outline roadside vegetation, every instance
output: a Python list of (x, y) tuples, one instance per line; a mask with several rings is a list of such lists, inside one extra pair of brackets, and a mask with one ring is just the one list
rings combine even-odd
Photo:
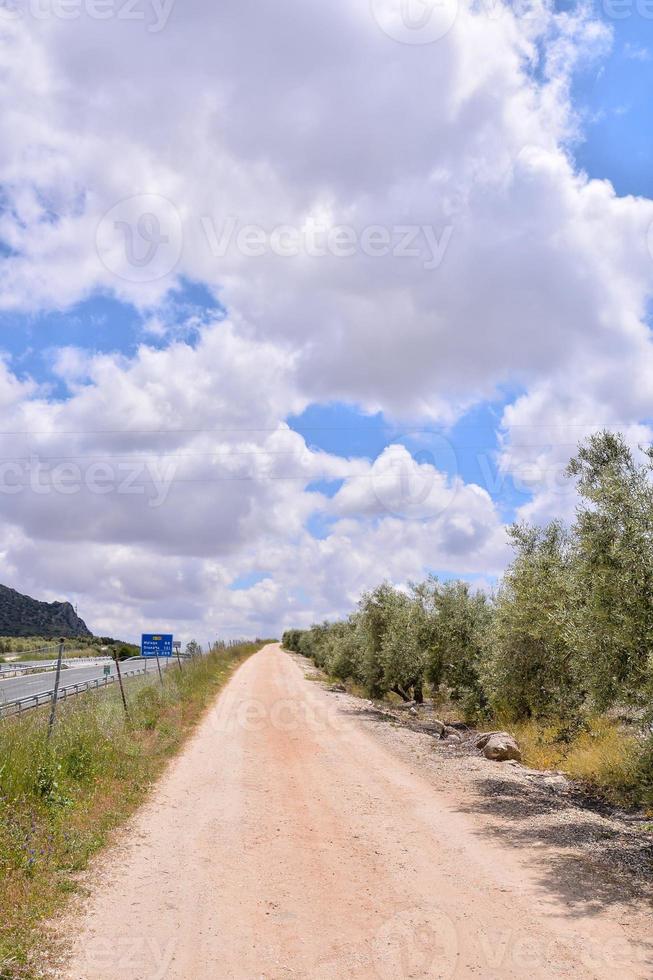
[(116, 688), (84, 695), (60, 704), (52, 740), (47, 740), (48, 708), (0, 722), (0, 980), (38, 977), (47, 935), (42, 924), (61, 908), (69, 894), (76, 892), (78, 875), (93, 854), (106, 843), (108, 833), (132, 813), (237, 664), (263, 645), (259, 641), (227, 647), (219, 644), (209, 655), (184, 662), (183, 672), (172, 666), (164, 674), (163, 686), (154, 674), (125, 684), (130, 716), (127, 720)]
[(519, 739), (527, 765), (559, 769), (599, 790), (609, 801), (653, 807), (653, 451), (649, 449), (639, 463), (620, 435), (602, 431), (582, 444), (567, 468), (579, 494), (575, 521), (570, 528), (555, 520), (543, 528), (520, 523), (510, 529), (514, 558), (493, 595), (473, 591), (466, 582), (430, 579), (401, 591), (385, 583), (363, 596), (356, 611), (344, 621), (288, 631), (282, 639), (286, 648), (304, 654), (334, 678), (346, 681), (374, 698), (393, 697), (420, 702), (426, 692), (442, 705), (451, 705), (467, 722), (508, 729)]
[[(57, 640), (40, 636), (28, 637), (12, 637), (2, 636), (0, 640), (0, 663), (19, 662), (26, 660), (51, 660), (56, 658), (59, 644)], [(66, 658), (104, 656), (118, 656), (121, 660), (140, 655), (140, 646), (109, 637), (85, 637), (66, 638), (64, 652)]]

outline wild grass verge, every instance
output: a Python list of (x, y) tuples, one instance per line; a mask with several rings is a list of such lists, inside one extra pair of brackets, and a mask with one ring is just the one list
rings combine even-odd
[(584, 721), (578, 730), (572, 731), (562, 722), (546, 722), (539, 719), (505, 725), (517, 739), (522, 750), (524, 763), (532, 768), (560, 770), (612, 804), (626, 807), (642, 805), (649, 810), (653, 809), (650, 749), (648, 741), (626, 731), (618, 721), (606, 716), (594, 716)]
[(263, 646), (257, 642), (219, 651), (184, 665), (183, 673), (172, 667), (165, 672), (162, 686), (155, 671), (146, 679), (138, 678), (125, 685), (131, 714), (128, 722), (116, 689), (86, 694), (60, 705), (52, 740), (47, 740), (48, 709), (33, 711), (21, 717), (0, 722), (0, 980), (27, 980), (39, 976), (47, 942), (44, 923), (60, 910), (69, 895), (77, 890), (77, 874), (106, 842), (108, 833), (133, 812), (238, 663)]

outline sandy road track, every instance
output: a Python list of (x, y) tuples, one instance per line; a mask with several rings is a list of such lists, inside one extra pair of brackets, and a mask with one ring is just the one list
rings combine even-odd
[(640, 907), (588, 905), (583, 910), (567, 905), (558, 889), (548, 887), (533, 856), (483, 834), (483, 816), (463, 813), (455, 797), (417, 763), (396, 754), (335, 697), (305, 678), (301, 665), (273, 644), (251, 658), (237, 672), (190, 742), (94, 876), (91, 897), (75, 924), (75, 939), (66, 976), (78, 980), (175, 980), (305, 978), (320, 980), (379, 978), (604, 978), (643, 978), (653, 976), (649, 933)]

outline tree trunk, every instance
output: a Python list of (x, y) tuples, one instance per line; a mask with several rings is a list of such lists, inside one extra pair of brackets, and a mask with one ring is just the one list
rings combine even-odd
[(404, 702), (409, 702), (411, 699), (400, 687), (398, 684), (391, 688), (392, 691), (400, 696)]

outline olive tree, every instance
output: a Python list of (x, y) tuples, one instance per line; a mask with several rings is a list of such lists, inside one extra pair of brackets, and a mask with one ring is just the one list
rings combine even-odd
[(486, 652), (492, 609), (484, 593), (472, 591), (468, 583), (457, 580), (432, 586), (431, 617), (432, 627), (430, 631), (427, 661), (427, 676), (434, 688), (445, 685), (452, 700), (463, 705), (467, 716), (473, 718), (485, 709), (487, 702), (480, 676), (482, 662)]
[(386, 582), (373, 590), (363, 595), (359, 603), (358, 631), (361, 645), (361, 661), (360, 666), (361, 678), (371, 697), (382, 697), (389, 689), (386, 682), (382, 654), (383, 643), (398, 592)]
[(481, 658), (480, 669), (483, 686), (493, 709), (519, 717), (550, 715), (567, 716), (576, 710), (582, 698), (575, 669), (574, 649), (570, 632), (570, 610), (573, 604), (571, 567), (572, 563), (572, 544), (568, 534), (558, 521), (541, 528), (520, 524), (511, 526), (510, 534), (516, 555), (506, 572), (496, 597), (486, 657)]
[(413, 699), (420, 704), (423, 700), (423, 687), (425, 671), (425, 617), (423, 607), (415, 597), (399, 592), (395, 592), (389, 604), (385, 631), (381, 643), (380, 658), (383, 671), (383, 684), (386, 689), (396, 693), (406, 701)]
[(362, 662), (363, 646), (358, 623), (359, 617), (355, 614), (342, 621), (334, 624), (329, 632), (327, 642), (328, 646), (327, 667), (330, 675), (341, 680), (352, 679), (358, 681), (363, 680), (363, 666)]
[(595, 705), (603, 709), (618, 700), (638, 704), (645, 704), (651, 692), (651, 656), (653, 649), (653, 485), (651, 481), (652, 453), (647, 449), (643, 461), (637, 462), (621, 435), (604, 431), (590, 437), (580, 448), (568, 467), (569, 474), (576, 478), (581, 500), (575, 523), (576, 551), (574, 589), (579, 602), (574, 618), (579, 662)]

